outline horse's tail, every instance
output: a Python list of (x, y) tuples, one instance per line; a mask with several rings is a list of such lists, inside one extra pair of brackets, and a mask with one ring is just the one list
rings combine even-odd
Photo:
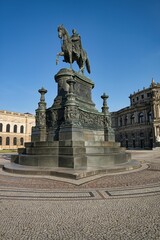
[(89, 60), (87, 57), (85, 64), (86, 62), (86, 66), (88, 73), (91, 73), (90, 69), (90, 65)]

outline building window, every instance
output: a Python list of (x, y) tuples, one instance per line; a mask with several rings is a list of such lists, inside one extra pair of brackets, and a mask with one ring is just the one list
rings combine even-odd
[(150, 97), (151, 95), (151, 93), (147, 93), (147, 97)]
[(6, 127), (6, 132), (10, 132), (10, 124), (7, 124)]
[(126, 147), (128, 150), (128, 140), (126, 140)]
[(148, 112), (148, 122), (151, 122), (152, 120), (152, 112), (150, 112), (152, 111)]
[(0, 137), (0, 145), (2, 145), (2, 137)]
[(135, 120), (134, 114), (132, 114), (131, 117), (131, 124), (134, 124)]
[(14, 133), (17, 133), (17, 125), (14, 125)]
[(145, 147), (145, 144), (144, 139), (141, 139), (140, 142), (140, 147), (143, 148)]
[(128, 118), (129, 117), (125, 116), (125, 120), (124, 121), (126, 122), (124, 122), (126, 126), (128, 122)]
[(138, 123), (139, 121), (139, 123), (143, 123), (144, 121), (144, 114), (141, 112), (139, 115)]
[(140, 132), (140, 137), (143, 138), (144, 137), (144, 133), (142, 132)]
[(24, 127), (23, 124), (20, 128), (20, 133), (24, 133)]
[(17, 145), (17, 138), (15, 136), (13, 140), (13, 145)]
[(20, 138), (20, 145), (23, 145), (24, 143), (24, 142), (23, 138)]
[(120, 119), (120, 127), (122, 127), (122, 116)]
[(150, 139), (150, 147), (152, 150), (153, 146), (153, 139)]
[(0, 132), (4, 131), (3, 130), (3, 125), (4, 124), (0, 123)]
[(135, 140), (134, 138), (133, 140), (133, 148), (135, 148), (136, 147)]
[(144, 99), (144, 95), (142, 93), (141, 98), (142, 99)]
[(6, 145), (10, 145), (10, 138), (8, 137), (6, 137)]

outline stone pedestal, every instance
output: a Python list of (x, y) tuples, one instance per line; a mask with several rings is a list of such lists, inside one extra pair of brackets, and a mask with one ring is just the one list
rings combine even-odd
[(36, 125), (33, 129), (32, 134), (32, 143), (26, 143), (24, 152), (19, 155), (18, 163), (22, 165), (57, 167), (80, 169), (87, 169), (87, 167), (105, 167), (126, 162), (130, 159), (130, 155), (125, 153), (125, 149), (121, 148), (120, 147), (119, 143), (115, 143), (114, 131), (111, 126), (111, 116), (108, 110), (107, 101), (108, 96), (105, 94), (102, 95), (103, 103), (102, 112), (99, 112), (95, 107), (95, 105), (92, 100), (92, 91), (94, 84), (90, 79), (81, 74), (69, 69), (61, 69), (55, 76), (55, 80), (58, 86), (57, 95), (54, 100), (53, 104), (50, 108), (46, 109), (46, 105), (44, 96), (47, 91), (43, 88), (39, 90), (41, 96), (38, 108), (36, 111)]

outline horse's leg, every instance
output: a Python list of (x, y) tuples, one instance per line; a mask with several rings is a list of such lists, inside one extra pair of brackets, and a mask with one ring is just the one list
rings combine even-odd
[(64, 56), (64, 52), (59, 52), (58, 54), (57, 52), (56, 59), (56, 66), (59, 62), (59, 56)]
[(70, 68), (72, 71), (72, 51), (69, 52), (69, 58)]
[(81, 70), (82, 74), (84, 74), (84, 67), (82, 67)]
[(81, 54), (79, 60), (79, 65), (78, 63), (79, 67), (79, 68), (82, 74), (84, 74), (85, 62), (85, 56), (86, 58), (85, 53), (82, 49)]
[(84, 60), (83, 59), (82, 64), (80, 68), (81, 73), (82, 71), (82, 74), (84, 74), (84, 70), (85, 66)]

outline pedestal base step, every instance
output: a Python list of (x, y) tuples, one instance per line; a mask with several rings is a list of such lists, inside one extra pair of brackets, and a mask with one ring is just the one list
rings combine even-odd
[(132, 160), (126, 163), (114, 166), (110, 166), (102, 168), (91, 167), (75, 170), (77, 169), (65, 168), (56, 167), (58, 168), (41, 167), (31, 166), (20, 165), (12, 162), (10, 163), (4, 164), (3, 169), (5, 171), (11, 173), (23, 174), (32, 175), (47, 175), (73, 179), (77, 180), (80, 179), (87, 177), (93, 176), (99, 174), (111, 173), (115, 173), (127, 171), (137, 169), (141, 167), (141, 165), (138, 161), (134, 160)]

